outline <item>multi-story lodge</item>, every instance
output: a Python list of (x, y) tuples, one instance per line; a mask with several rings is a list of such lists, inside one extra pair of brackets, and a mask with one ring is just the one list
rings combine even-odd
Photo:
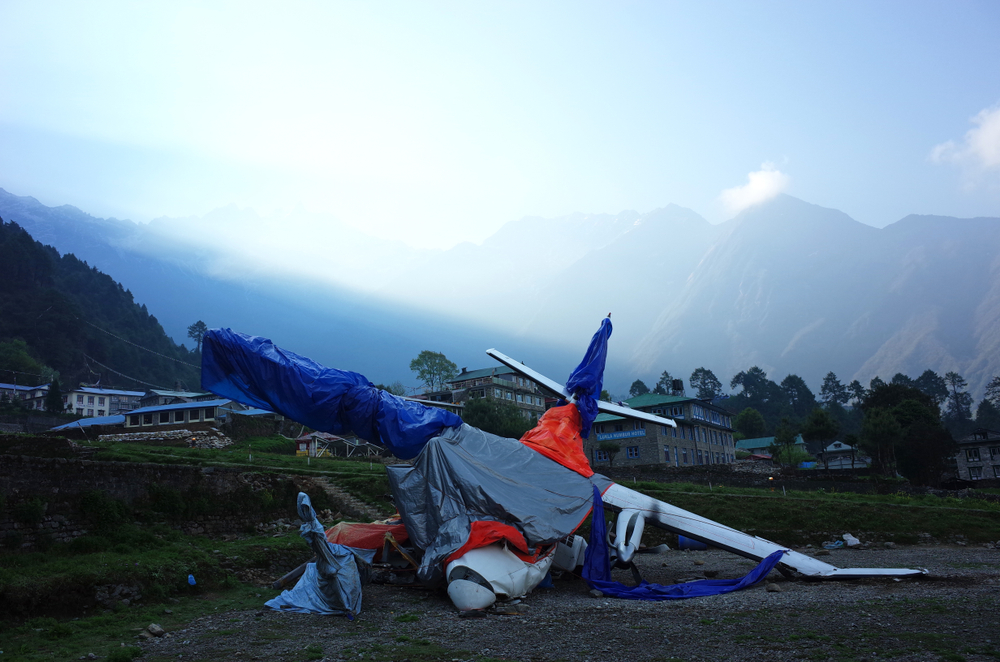
[(955, 457), (957, 477), (962, 480), (979, 480), (1000, 479), (1000, 432), (983, 428), (977, 428), (968, 436), (958, 441), (958, 452)]
[[(81, 386), (67, 390), (62, 393), (63, 412), (88, 417), (96, 417), (113, 416), (126, 413), (139, 406), (139, 399), (143, 396), (143, 392)], [(49, 383), (39, 386), (21, 390), (22, 398), (25, 408), (40, 410), (44, 409), (49, 390)]]
[(615, 466), (638, 466), (643, 465), (686, 466), (716, 464), (729, 464), (735, 460), (735, 448), (732, 432), (731, 413), (719, 406), (699, 399), (681, 396), (659, 395), (650, 393), (624, 401), (631, 408), (672, 419), (677, 423), (676, 427), (645, 422), (607, 414), (599, 414), (589, 437), (584, 442), (584, 449), (595, 469), (610, 464), (609, 454), (599, 448), (602, 442), (615, 442), (621, 447), (613, 460)]
[(447, 382), (444, 390), (425, 393), (425, 398), (434, 402), (455, 403), (462, 403), (471, 398), (490, 397), (510, 402), (520, 409), (524, 416), (534, 422), (543, 414), (546, 408), (546, 395), (537, 383), (516, 373), (513, 369), (505, 366), (468, 371), (465, 367), (458, 376)]

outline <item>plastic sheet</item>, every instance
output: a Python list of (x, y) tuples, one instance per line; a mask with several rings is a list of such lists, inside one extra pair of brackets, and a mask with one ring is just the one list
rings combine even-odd
[(580, 433), (583, 438), (588, 438), (591, 427), (599, 412), (597, 402), (600, 397), (607, 354), (607, 344), (612, 332), (611, 318), (605, 318), (592, 338), (585, 356), (566, 382), (566, 392), (577, 397), (576, 403), (582, 418)]
[(385, 446), (397, 457), (407, 459), (415, 457), (428, 440), (446, 428), (462, 425), (461, 419), (453, 413), (406, 400), (376, 388), (361, 374), (328, 368), (305, 357), (276, 347), (270, 340), (223, 329), (212, 329), (204, 336), (202, 354), (202, 387), (218, 395), (252, 406), (280, 413), (315, 430), (339, 434), (351, 432), (370, 442)]
[(298, 493), (298, 513), (303, 522), (300, 528), (300, 534), (310, 545), (317, 558), (317, 562), (308, 564), (304, 573), (293, 589), (284, 591), (277, 597), (264, 603), (267, 607), (280, 611), (333, 615), (344, 615), (351, 619), (361, 611), (363, 574), (367, 575), (367, 566), (372, 560), (375, 550), (353, 550), (345, 546), (330, 544), (326, 539), (325, 531), (317, 519), (308, 496), (304, 493)]
[(762, 560), (752, 571), (742, 578), (729, 580), (703, 580), (673, 585), (658, 585), (643, 581), (632, 587), (611, 580), (610, 566), (603, 506), (599, 489), (593, 486), (593, 512), (590, 541), (585, 553), (583, 577), (592, 588), (599, 590), (607, 596), (626, 599), (658, 601), (718, 595), (750, 587), (764, 579), (779, 561), (785, 552), (781, 550), (774, 552)]

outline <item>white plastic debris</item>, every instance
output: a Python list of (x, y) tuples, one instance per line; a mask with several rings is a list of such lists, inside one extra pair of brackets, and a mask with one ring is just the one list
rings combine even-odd
[(843, 534), (843, 539), (848, 547), (851, 547), (860, 544), (860, 540), (855, 537), (849, 533)]

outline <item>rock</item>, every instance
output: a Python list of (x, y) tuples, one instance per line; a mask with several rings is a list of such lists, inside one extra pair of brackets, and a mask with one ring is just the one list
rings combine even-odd
[(694, 563), (694, 565), (704, 565), (705, 563), (704, 561), (700, 560), (696, 560), (692, 563)]
[(831, 551), (823, 549), (821, 550), (817, 550), (814, 555), (815, 556), (826, 556), (831, 555)]
[(883, 546), (887, 549), (892, 549), (896, 548), (896, 544), (893, 542), (885, 542)]
[(602, 591), (596, 589), (592, 589), (589, 593), (590, 596), (594, 598), (600, 598), (604, 597), (604, 595)]
[(154, 638), (154, 634), (153, 636), (148, 630), (144, 630), (140, 632), (138, 636), (143, 639), (148, 640)]
[(147, 627), (147, 631), (152, 635), (156, 637), (161, 637), (165, 634), (165, 630), (159, 625), (154, 622)]
[(768, 583), (765, 587), (766, 592), (783, 592), (783, 590), (778, 584), (774, 583)]

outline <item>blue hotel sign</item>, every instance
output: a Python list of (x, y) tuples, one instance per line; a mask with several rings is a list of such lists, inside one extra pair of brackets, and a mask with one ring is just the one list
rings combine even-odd
[(635, 430), (623, 431), (608, 433), (597, 433), (597, 441), (604, 441), (628, 438), (641, 437), (645, 437), (645, 430), (643, 429)]

